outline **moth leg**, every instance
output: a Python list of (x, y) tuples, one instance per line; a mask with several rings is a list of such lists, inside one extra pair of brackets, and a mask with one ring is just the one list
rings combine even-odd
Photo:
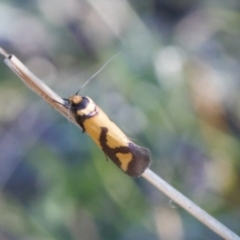
[(109, 159), (108, 156), (104, 153), (107, 163)]
[(86, 133), (84, 132), (86, 131), (84, 126), (82, 122), (78, 122), (82, 129), (82, 133)]

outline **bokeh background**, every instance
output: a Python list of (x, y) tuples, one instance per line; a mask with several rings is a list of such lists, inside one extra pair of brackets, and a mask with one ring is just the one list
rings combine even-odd
[[(137, 144), (148, 147), (152, 153), (151, 169), (239, 235), (240, 232), (240, 83), (240, 0), (181, 0), (155, 0), (149, 1), (127, 0), (35, 0), (2, 0), (0, 4), (0, 46), (9, 52), (14, 54), (59, 95), (67, 97), (76, 92), (84, 82), (97, 72), (106, 61), (119, 52), (117, 57), (81, 91), (82, 95), (90, 96)], [(178, 206), (144, 179), (132, 179), (117, 169), (94, 144), (91, 139), (53, 109), (27, 88), (1, 60), (0, 70), (0, 239), (7, 240), (33, 239), (38, 240), (104, 240), (130, 240), (222, 239)]]

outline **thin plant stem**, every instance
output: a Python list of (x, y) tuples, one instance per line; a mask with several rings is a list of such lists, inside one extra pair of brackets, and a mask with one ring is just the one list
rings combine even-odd
[[(165, 181), (152, 171), (148, 168), (142, 175), (143, 179), (144, 178), (152, 184), (159, 190), (166, 194), (173, 201), (187, 211), (196, 218), (220, 236), (228, 240), (240, 240), (240, 237), (233, 232), (198, 206), (178, 191)], [(63, 115), (70, 120), (80, 128), (76, 121), (74, 117), (68, 109), (62, 105), (64, 103), (62, 98), (53, 91), (31, 72), (28, 69), (24, 64), (13, 55), (9, 54), (0, 47), (0, 52), (5, 58), (4, 62), (10, 67), (13, 72), (20, 77), (25, 84), (36, 93), (40, 96), (49, 104)]]
[(148, 181), (150, 182), (157, 188), (164, 193), (172, 200), (177, 204), (183, 208), (200, 221), (220, 236), (224, 238), (224, 239), (233, 240), (239, 240), (240, 238), (239, 236), (238, 236), (224, 225), (214, 218), (209, 214), (181, 193), (174, 188), (160, 177), (152, 171), (150, 169), (146, 169), (142, 176), (144, 178)]

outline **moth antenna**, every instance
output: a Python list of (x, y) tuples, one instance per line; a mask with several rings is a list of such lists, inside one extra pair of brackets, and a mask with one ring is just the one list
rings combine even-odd
[[(68, 108), (68, 119), (67, 117), (69, 124), (70, 122), (70, 115), (71, 107), (71, 103)], [(66, 107), (66, 105), (57, 101), (52, 99), (53, 101), (65, 107)], [(68, 101), (68, 98), (61, 98), (65, 101)]]
[(119, 52), (116, 54), (107, 61), (101, 68), (86, 81), (80, 88), (76, 93), (75, 95), (79, 95), (78, 94), (83, 87), (84, 87), (97, 75), (113, 60), (122, 52)]
[[(51, 100), (63, 106), (66, 106), (64, 104), (53, 99)], [(64, 101), (65, 99), (65, 101), (69, 99), (63, 98)]]

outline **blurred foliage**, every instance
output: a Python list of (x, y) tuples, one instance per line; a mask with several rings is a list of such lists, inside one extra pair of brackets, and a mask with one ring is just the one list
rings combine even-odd
[[(206, 1), (196, 0), (171, 1), (163, 0), (148, 1), (72, 0), (68, 1), (38, 0), (2, 0), (0, 4), (0, 46), (20, 59), (38, 76), (63, 97), (71, 95), (109, 59), (117, 53), (122, 53), (82, 90), (81, 94), (90, 96), (137, 144), (151, 148), (153, 162), (150, 168), (238, 234), (240, 234), (240, 149), (239, 145), (240, 131), (240, 28), (240, 0), (221, 1), (213, 0)], [(44, 103), (40, 98), (33, 93), (2, 63), (0, 69), (0, 184), (1, 188), (0, 205), (0, 238), (5, 240), (34, 239), (54, 240), (81, 239), (87, 240), (128, 239), (164, 239), (221, 239), (216, 235), (180, 208), (171, 208), (170, 200), (143, 179), (132, 179), (117, 169), (94, 144), (91, 139)]]

